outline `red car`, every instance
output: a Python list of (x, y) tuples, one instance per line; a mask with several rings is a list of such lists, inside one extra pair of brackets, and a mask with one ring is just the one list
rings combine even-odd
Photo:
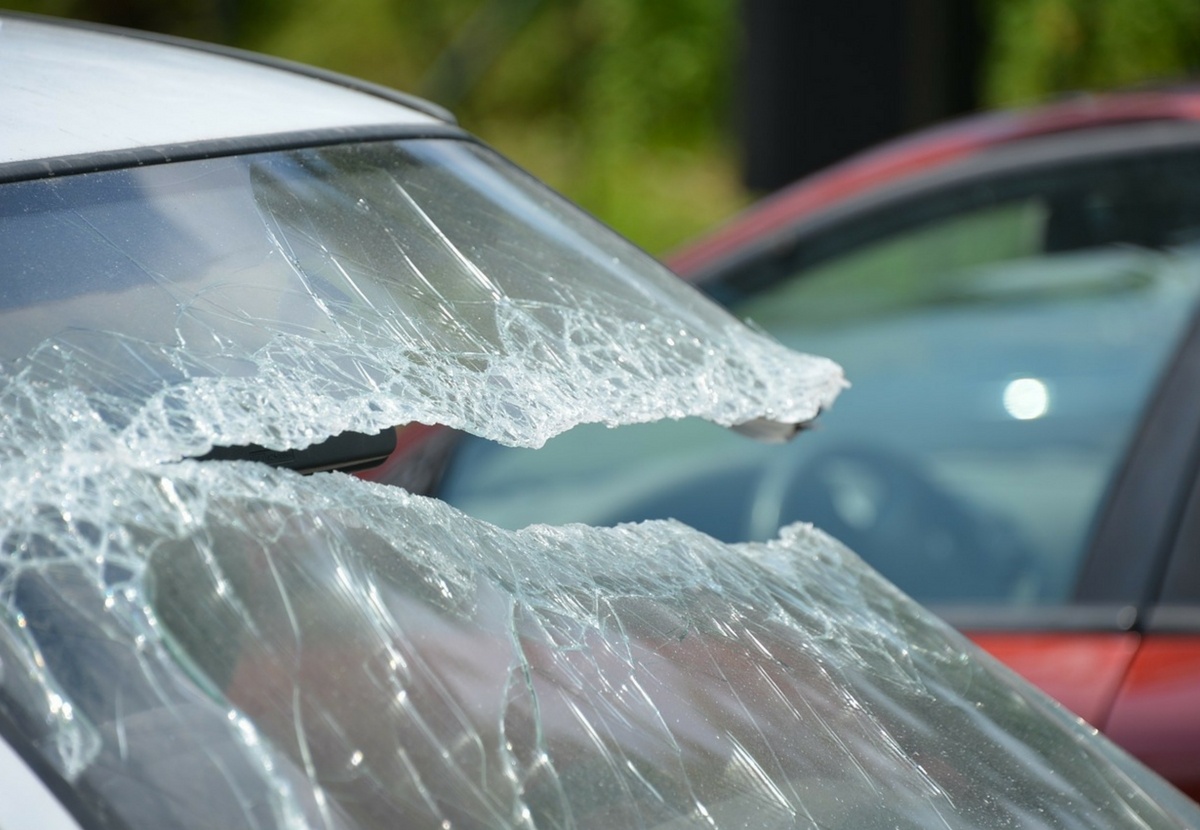
[(1200, 92), (1184, 90), (1073, 98), (1043, 108), (971, 118), (894, 142), (800, 182), (669, 260), (676, 270), (737, 313), (791, 346), (835, 358), (854, 385), (812, 432), (786, 447), (757, 448), (691, 422), (649, 426), (619, 446), (600, 429), (576, 429), (535, 454), (467, 440), (443, 478), (442, 496), (498, 523), (581, 520), (599, 523), (673, 516), (725, 540), (770, 539), (789, 521), (810, 521), (841, 539), (897, 584), (1187, 792), (1200, 799), (1200, 502), (1193, 490), (1200, 458)]

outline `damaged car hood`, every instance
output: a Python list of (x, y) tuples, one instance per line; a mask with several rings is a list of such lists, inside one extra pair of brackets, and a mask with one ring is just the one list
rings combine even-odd
[(984, 658), (820, 531), (797, 525), (769, 544), (727, 546), (677, 523), (499, 529), (432, 499), (335, 473), (306, 477), (247, 461), (196, 461), (215, 447), (257, 445), (281, 451), (406, 423), (443, 424), (514, 445), (534, 446), (579, 423), (621, 424), (693, 416), (783, 435), (827, 408), (845, 381), (831, 362), (795, 354), (745, 327), (483, 148), (469, 141), (405, 140), (264, 153), (5, 185), (0, 240), (8, 271), (0, 299), (0, 497), (1, 711), (6, 736), (117, 826), (374, 827), (1181, 827), (1197, 822), (1193, 807), (1082, 724)]

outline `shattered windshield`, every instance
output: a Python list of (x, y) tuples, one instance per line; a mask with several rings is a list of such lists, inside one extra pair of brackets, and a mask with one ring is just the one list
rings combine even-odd
[[(753, 336), (636, 250), (473, 144), (443, 140), (347, 146), (134, 169), (9, 185), (0, 209), (0, 243), (8, 276), (0, 293), (0, 357), (11, 362), (10, 375), (28, 380), (8, 391), (21, 397), (44, 381), (57, 387), (71, 410), (41, 406), (38, 420), (6, 420), (0, 451), (27, 446), (25, 438), (58, 444), (79, 434), (79, 412), (64, 397), (75, 396), (99, 421), (95, 426), (144, 459), (163, 460), (253, 440), (276, 449), (304, 445), (352, 427), (376, 430), (414, 421), (452, 425), (511, 444), (535, 445), (577, 423), (631, 421), (698, 415), (729, 426), (764, 419), (789, 425), (811, 419), (843, 384), (832, 362), (800, 359), (766, 338)], [(745, 388), (743, 396), (721, 394), (730, 384)], [(70, 423), (46, 423), (62, 413)]]
[(6, 184), (0, 190), (0, 360), (0, 469), (4, 518), (0, 539), (0, 733), (40, 772), (84, 826), (301, 828), (688, 827), (1185, 827), (1199, 819), (1175, 792), (931, 618), (829, 537), (798, 524), (771, 542), (729, 546), (674, 522), (501, 530), (433, 499), (334, 472), (307, 477), (247, 460), (198, 461), (217, 447), (256, 445), (284, 454), (348, 432), (371, 433), (406, 424), (443, 424), (515, 445), (535, 446), (578, 423), (631, 423), (692, 416), (781, 437), (829, 406), (844, 382), (833, 363), (795, 354), (738, 324), (642, 255), (481, 148), (465, 141), (404, 141), (298, 150)]

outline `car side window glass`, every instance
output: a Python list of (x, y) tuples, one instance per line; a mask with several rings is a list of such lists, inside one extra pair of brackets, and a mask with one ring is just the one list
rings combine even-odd
[(964, 289), (963, 271), (991, 263), (1034, 256), (1040, 251), (1048, 210), (1040, 199), (1030, 198), (952, 216), (885, 239), (799, 272), (804, 278), (789, 281), (736, 305), (737, 313), (769, 329), (787, 330), (812, 326), (829, 327), (844, 319), (856, 320), (899, 312), (906, 308), (949, 299)]
[[(819, 432), (790, 454), (780, 507), (781, 519), (805, 517), (835, 534), (917, 598), (936, 603), (1056, 604), (1069, 600), (1096, 512), (1147, 401), (1191, 314), (1199, 286), (1200, 248), (1186, 241), (1193, 224), (1195, 196), (1120, 179), (1091, 184), (1082, 176), (1064, 192), (1049, 184), (994, 204), (956, 210), (797, 271), (734, 305), (734, 310), (792, 346), (827, 355), (842, 363), (853, 384)], [(1139, 204), (1155, 216), (1164, 214), (1185, 244), (1155, 244), (1127, 222)]]
[(481, 517), (513, 528), (532, 522), (588, 521), (596, 524), (673, 517), (728, 541), (771, 538), (788, 522), (809, 521), (838, 537), (915, 598), (942, 607), (1059, 605), (1070, 601), (1095, 517), (1155, 386), (1192, 316), (1200, 281), (1200, 159), (1180, 154), (1117, 164), (1074, 165), (939, 189), (852, 216), (747, 259), (706, 287), (736, 313), (794, 348), (831, 357), (842, 364), (852, 385), (813, 429), (787, 445), (759, 445), (705, 424), (653, 424), (611, 440), (603, 427), (583, 427), (555, 439), (540, 451), (511, 450), (468, 439), (446, 474), (443, 497)]

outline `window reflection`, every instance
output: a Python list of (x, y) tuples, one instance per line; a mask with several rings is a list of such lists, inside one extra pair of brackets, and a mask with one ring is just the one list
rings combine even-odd
[(1005, 411), (1013, 418), (1019, 420), (1035, 420), (1046, 415), (1050, 407), (1050, 393), (1045, 383), (1037, 378), (1023, 377), (1012, 381), (1005, 387), (1002, 400)]

